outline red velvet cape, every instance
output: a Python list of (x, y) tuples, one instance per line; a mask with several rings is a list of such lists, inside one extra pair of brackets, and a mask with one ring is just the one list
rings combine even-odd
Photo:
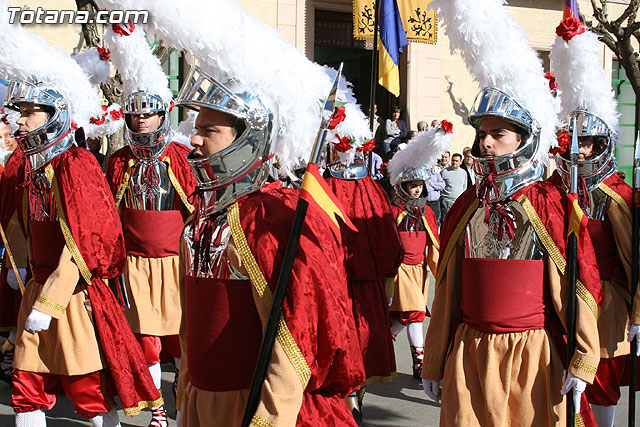
[[(304, 393), (302, 407), (298, 416), (297, 425), (308, 426), (333, 425), (356, 425), (343, 399), (364, 380), (363, 367), (345, 279), (344, 254), (322, 213), (311, 205), (308, 211), (283, 308), (283, 316), (297, 345), (302, 353), (311, 371), (311, 375)], [(252, 253), (270, 288), (275, 288), (299, 195), (297, 191), (284, 188), (278, 183), (270, 183), (238, 202), (241, 225)]]
[(55, 181), (59, 194), (55, 194), (56, 202), (61, 206), (73, 240), (91, 275), (91, 283), (87, 288), (97, 332), (108, 367), (126, 414), (135, 415), (145, 406), (156, 406), (162, 401), (150, 375), (141, 349), (112, 293), (103, 280), (116, 277), (123, 271), (125, 259), (124, 241), (120, 221), (107, 183), (95, 156), (85, 149), (74, 146), (56, 157), (49, 163), (54, 171)]
[[(191, 168), (186, 160), (186, 156), (191, 152), (189, 148), (176, 142), (171, 142), (160, 157), (161, 160), (168, 156), (171, 168), (175, 175), (177, 180), (188, 198), (195, 190), (196, 184)], [(115, 197), (120, 188), (130, 160), (139, 161), (131, 149), (128, 145), (117, 151), (110, 157), (107, 168), (106, 176), (112, 193)], [(180, 195), (176, 193), (175, 207), (182, 207), (183, 215), (188, 216), (187, 210), (181, 200)]]
[(346, 259), (347, 282), (353, 303), (353, 312), (366, 372), (367, 379), (390, 377), (396, 370), (395, 358), (390, 327), (390, 321), (384, 283), (384, 277), (394, 277), (402, 260), (403, 251), (388, 197), (380, 185), (368, 176), (358, 180), (344, 180), (332, 177), (327, 179), (327, 183), (344, 208), (346, 214), (358, 229), (357, 233), (345, 226), (341, 228), (342, 238)]
[[(8, 225), (16, 210), (16, 205), (22, 202), (22, 196), (23, 192), (19, 185), (24, 176), (24, 159), (18, 147), (9, 158), (2, 175), (0, 182), (0, 219), (3, 229), (6, 235)], [(21, 297), (20, 291), (11, 289), (7, 283), (7, 277), (8, 271), (13, 268), (6, 254), (2, 262), (2, 268), (0, 274), (0, 301), (3, 302), (0, 311), (0, 330), (4, 330), (16, 328), (17, 318), (19, 312)]]

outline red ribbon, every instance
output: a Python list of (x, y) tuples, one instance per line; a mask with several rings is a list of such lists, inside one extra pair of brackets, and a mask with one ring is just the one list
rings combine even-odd
[(127, 22), (126, 24), (113, 24), (112, 26), (112, 30), (118, 34), (122, 36), (128, 36), (132, 34), (135, 29), (135, 25), (131, 22)]
[(493, 174), (489, 173), (489, 174), (484, 175), (481, 181), (480, 185), (478, 189), (478, 197), (482, 203), (486, 205), (488, 199), (492, 190), (495, 195), (499, 194), (498, 193), (498, 189), (495, 183), (495, 178)]

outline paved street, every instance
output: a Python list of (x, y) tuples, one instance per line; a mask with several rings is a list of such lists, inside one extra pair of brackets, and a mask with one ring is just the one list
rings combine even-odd
[[(411, 377), (411, 359), (406, 332), (402, 331), (395, 344), (398, 374), (391, 383), (374, 383), (367, 387), (363, 410), (365, 427), (380, 427), (384, 426), (405, 427), (419, 426), (430, 427), (439, 425), (439, 405), (429, 401), (424, 394), (420, 382)], [(67, 399), (62, 395), (55, 408), (47, 414), (48, 426), (53, 427), (80, 426), (90, 426), (89, 422), (80, 418), (75, 412)], [(163, 394), (167, 402), (166, 407), (170, 416), (170, 426), (175, 426), (175, 403), (171, 389), (174, 374), (170, 365), (164, 365), (163, 370)], [(8, 427), (14, 424), (13, 412), (10, 406), (10, 388), (4, 383), (0, 383), (0, 427)], [(120, 411), (121, 426), (148, 426), (151, 414), (147, 411), (136, 417), (127, 417)], [(628, 391), (625, 387), (616, 413), (616, 426), (626, 426)], [(433, 277), (431, 277), (429, 301), (430, 308), (433, 297)], [(640, 407), (636, 415), (640, 421)], [(427, 320), (424, 330), (426, 332)]]

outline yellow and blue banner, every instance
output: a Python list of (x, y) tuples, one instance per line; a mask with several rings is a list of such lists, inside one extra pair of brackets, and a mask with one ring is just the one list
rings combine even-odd
[(379, 32), (381, 44), (379, 52), (379, 83), (395, 96), (398, 97), (400, 93), (399, 62), (403, 47), (408, 46), (408, 41), (396, 0), (380, 0), (379, 28)]

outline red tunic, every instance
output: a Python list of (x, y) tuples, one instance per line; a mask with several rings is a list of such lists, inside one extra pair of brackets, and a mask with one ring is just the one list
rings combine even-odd
[(353, 311), (366, 373), (367, 379), (389, 377), (396, 370), (394, 353), (391, 335), (389, 314), (383, 279), (395, 275), (402, 258), (402, 246), (395, 225), (394, 218), (388, 198), (382, 187), (369, 177), (357, 180), (326, 179), (328, 184), (342, 204), (348, 216), (357, 228), (357, 233), (343, 227), (343, 243), (346, 253), (347, 282), (353, 303)]

